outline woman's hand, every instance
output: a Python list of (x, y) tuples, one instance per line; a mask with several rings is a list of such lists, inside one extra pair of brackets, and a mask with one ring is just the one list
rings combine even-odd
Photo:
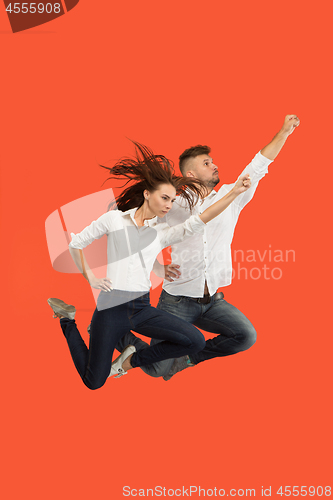
[(165, 274), (161, 277), (164, 277), (166, 281), (173, 282), (175, 278), (176, 279), (179, 278), (181, 274), (179, 270), (180, 266), (176, 264), (172, 264), (172, 263), (168, 265), (164, 265), (164, 270)]
[(233, 192), (234, 191), (236, 195), (238, 195), (246, 191), (251, 185), (251, 181), (250, 176), (249, 174), (245, 174), (247, 175), (240, 176), (235, 185), (233, 188)]
[(173, 282), (175, 278), (178, 278), (181, 274), (179, 270), (180, 266), (176, 264), (171, 264), (173, 263), (166, 265), (160, 264), (157, 259), (156, 260), (153, 267), (153, 271), (156, 275), (157, 276), (171, 282)]
[(89, 277), (89, 284), (90, 284), (92, 288), (103, 290), (103, 291), (108, 292), (112, 290), (113, 289), (111, 285), (112, 285), (112, 281), (107, 277), (98, 279), (99, 278), (93, 277)]

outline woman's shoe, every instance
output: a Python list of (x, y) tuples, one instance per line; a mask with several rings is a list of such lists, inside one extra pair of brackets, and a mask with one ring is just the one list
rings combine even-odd
[(74, 319), (76, 311), (75, 307), (73, 305), (69, 305), (67, 304), (63, 301), (59, 299), (55, 298), (49, 298), (47, 301), (54, 313), (54, 317), (59, 317), (59, 315), (69, 319)]
[(122, 365), (127, 358), (136, 351), (136, 347), (132, 345), (128, 345), (122, 352), (113, 362), (111, 366), (111, 369), (109, 377), (115, 376), (115, 378), (117, 378), (123, 375), (127, 374), (127, 373), (122, 367)]

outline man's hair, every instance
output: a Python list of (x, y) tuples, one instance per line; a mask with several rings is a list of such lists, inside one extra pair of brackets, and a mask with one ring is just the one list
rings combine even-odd
[(175, 189), (177, 194), (186, 200), (190, 209), (195, 205), (199, 197), (205, 190), (205, 185), (198, 179), (181, 176), (177, 176), (174, 171), (173, 162), (162, 155), (155, 155), (151, 149), (139, 143), (132, 141), (135, 147), (135, 155), (133, 158), (127, 157), (123, 157), (112, 167), (100, 166), (108, 170), (111, 175), (108, 179), (120, 179), (126, 183), (121, 187), (127, 186), (115, 200), (110, 203), (108, 209), (116, 209), (126, 211), (132, 208), (140, 207), (144, 202), (144, 191), (147, 190), (153, 192), (157, 190), (161, 184), (171, 184)]
[(197, 145), (192, 147), (185, 150), (179, 157), (179, 167), (181, 172), (183, 176), (187, 173), (185, 167), (188, 159), (190, 158), (194, 158), (198, 156), (203, 154), (207, 154), (207, 155), (211, 152), (211, 148), (209, 146), (203, 145)]

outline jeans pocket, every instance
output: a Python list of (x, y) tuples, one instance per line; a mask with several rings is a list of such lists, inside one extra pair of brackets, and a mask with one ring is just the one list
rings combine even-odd
[(159, 301), (157, 307), (163, 309), (167, 306), (171, 306), (172, 307), (173, 305), (178, 306), (181, 302), (184, 297), (182, 296), (174, 296), (169, 294), (163, 290), (160, 296)]
[(162, 296), (161, 297), (161, 302), (167, 304), (178, 304), (182, 301), (183, 297), (184, 296), (173, 296), (164, 292)]

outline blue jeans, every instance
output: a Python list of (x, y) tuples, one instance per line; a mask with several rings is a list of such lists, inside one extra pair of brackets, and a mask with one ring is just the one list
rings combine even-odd
[(85, 385), (90, 389), (98, 389), (104, 384), (110, 373), (112, 356), (116, 345), (129, 330), (133, 330), (148, 337), (159, 339), (159, 343), (152, 346), (146, 345), (145, 349), (133, 354), (131, 364), (133, 368), (145, 365), (152, 365), (156, 362), (171, 358), (176, 358), (202, 350), (205, 345), (205, 339), (201, 332), (186, 321), (179, 319), (175, 320), (174, 316), (162, 310), (158, 310), (150, 305), (149, 298), (149, 293), (139, 297), (134, 293), (114, 290), (110, 292), (101, 292), (98, 299), (97, 306), (92, 318), (90, 334), (89, 350), (77, 329), (75, 321), (67, 318), (61, 318), (60, 324), (68, 344), (75, 366)]
[[(211, 297), (211, 302), (207, 304), (201, 304), (188, 297), (182, 296), (172, 296), (163, 290), (161, 294), (157, 308), (164, 311), (172, 314), (191, 323), (202, 330), (216, 334), (217, 336), (206, 341), (203, 350), (190, 354), (190, 359), (192, 363), (197, 364), (203, 361), (216, 357), (229, 356), (248, 349), (256, 342), (256, 332), (253, 326), (243, 313), (224, 299), (223, 294), (216, 294)], [(173, 359), (159, 362), (151, 366), (141, 366), (141, 369), (146, 373), (151, 376), (157, 377), (165, 375), (169, 372), (173, 363)], [(149, 345), (129, 332), (123, 337), (122, 342), (135, 345), (137, 350), (144, 350)], [(150, 345), (157, 345), (159, 341), (153, 339)]]

